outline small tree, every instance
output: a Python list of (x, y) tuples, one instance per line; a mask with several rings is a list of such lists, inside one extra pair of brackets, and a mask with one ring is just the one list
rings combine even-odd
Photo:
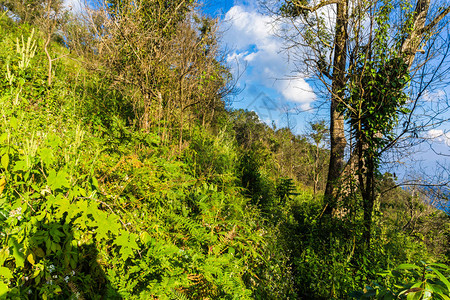
[(42, 29), (45, 35), (44, 38), (44, 51), (46, 54), (48, 61), (48, 76), (47, 83), (49, 87), (52, 85), (53, 62), (62, 57), (52, 58), (50, 51), (50, 43), (56, 31), (59, 27), (64, 24), (66, 20), (67, 12), (63, 8), (63, 2), (60, 0), (46, 0), (45, 6), (45, 10), (40, 17), (36, 22)]
[(318, 188), (319, 182), (322, 176), (323, 170), (326, 165), (326, 160), (321, 155), (323, 151), (322, 149), (323, 145), (328, 139), (328, 135), (329, 131), (324, 120), (316, 122), (309, 122), (310, 132), (308, 136), (313, 142), (312, 146), (313, 150), (311, 151), (313, 164), (312, 176), (313, 182), (313, 187), (314, 195), (316, 195)]
[(215, 20), (197, 15), (194, 10), (195, 6), (194, 1), (180, 0), (176, 1), (111, 1), (99, 4), (97, 9), (90, 9), (88, 14), (81, 16), (78, 22), (86, 25), (82, 27), (75, 26), (71, 34), (78, 43), (71, 44), (71, 48), (80, 52), (90, 66), (98, 71), (112, 87), (132, 103), (134, 117), (131, 121), (142, 130), (149, 131), (156, 127), (163, 143), (177, 142), (179, 151), (183, 149), (187, 127), (196, 121), (206, 127), (213, 120), (216, 112), (224, 107), (222, 98), (227, 91), (226, 87), (230, 78), (229, 73), (220, 60), (216, 34), (217, 28)]

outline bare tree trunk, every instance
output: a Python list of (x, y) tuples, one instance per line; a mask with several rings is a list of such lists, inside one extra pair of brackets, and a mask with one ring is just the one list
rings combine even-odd
[(52, 34), (54, 30), (55, 25), (55, 21), (51, 19), (51, 0), (47, 0), (47, 18), (44, 22), (46, 23), (47, 35), (46, 40), (44, 46), (44, 52), (46, 53), (48, 61), (48, 78), (47, 83), (49, 87), (51, 86), (52, 82), (52, 64), (53, 60), (48, 50), (48, 47), (51, 41)]
[(158, 130), (158, 135), (161, 139), (162, 137), (161, 129), (162, 123), (162, 114), (163, 110), (162, 97), (161, 92), (158, 92), (158, 112), (157, 122)]
[(348, 13), (348, 0), (344, 0), (337, 3), (337, 10), (336, 31), (334, 47), (333, 73), (332, 78), (332, 89), (330, 113), (330, 141), (331, 147), (329, 169), (325, 193), (326, 206), (325, 211), (326, 214), (331, 214), (336, 205), (336, 189), (339, 183), (338, 182), (341, 175), (344, 164), (344, 153), (346, 145), (346, 141), (344, 129), (344, 116), (338, 110), (338, 105), (342, 100), (343, 91), (346, 84), (345, 78), (346, 76), (346, 60)]
[(183, 106), (181, 106), (180, 122), (179, 135), (179, 149), (180, 155), (182, 151), (183, 135), (184, 118), (183, 114)]
[(47, 38), (44, 45), (44, 52), (46, 53), (48, 61), (48, 78), (47, 82), (48, 86), (51, 86), (52, 82), (52, 59), (48, 50), (48, 46), (50, 42), (51, 38), (51, 32), (48, 32)]
[(182, 148), (183, 136), (184, 116), (184, 112), (185, 106), (184, 108), (183, 89), (182, 85), (183, 79), (183, 77), (181, 77), (179, 81), (179, 92), (178, 92), (180, 107), (180, 119), (179, 138), (179, 152), (181, 155)]
[(314, 167), (313, 176), (314, 185), (313, 187), (314, 197), (316, 197), (319, 179), (319, 160), (320, 150), (319, 143), (316, 143), (316, 147)]

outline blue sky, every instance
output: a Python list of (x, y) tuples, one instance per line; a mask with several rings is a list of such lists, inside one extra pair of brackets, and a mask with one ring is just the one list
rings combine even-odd
[[(234, 100), (232, 107), (237, 108), (243, 108), (257, 112), (261, 120), (270, 125), (274, 123), (278, 128), (289, 126), (294, 133), (301, 134), (306, 132), (306, 122), (328, 119), (329, 102), (320, 101), (319, 93), (315, 89), (314, 80), (301, 73), (294, 71), (302, 68), (299, 61), (289, 61), (287, 53), (282, 51), (284, 44), (282, 39), (273, 35), (277, 28), (273, 27), (271, 18), (261, 11), (256, 0), (248, 1), (218, 1), (204, 0), (203, 11), (212, 16), (219, 18), (222, 36), (221, 41), (223, 49), (227, 51), (227, 62), (236, 76), (240, 75), (236, 85), (243, 90)], [(424, 143), (416, 147), (403, 150), (394, 157), (394, 163), (385, 165), (385, 171), (397, 171), (397, 174), (413, 174), (418, 177), (418, 170), (423, 171), (423, 176), (427, 174), (434, 174), (443, 166), (450, 169), (450, 125), (448, 122), (418, 134)], [(420, 114), (426, 115), (428, 110), (447, 100), (450, 95), (448, 87), (427, 92), (423, 97), (424, 106)], [(314, 109), (319, 103), (326, 103), (319, 109)], [(398, 157), (402, 162), (395, 161)]]
[(295, 66), (293, 62), (289, 62), (287, 53), (282, 51), (284, 40), (276, 36), (271, 17), (261, 13), (256, 1), (213, 1), (205, 0), (203, 9), (207, 14), (217, 17), (221, 20), (220, 25), (222, 49), (227, 52), (226, 61), (231, 68), (235, 78), (239, 78), (237, 88), (243, 91), (233, 98), (233, 107), (256, 111), (261, 119), (269, 125), (274, 124), (278, 127), (290, 127), (294, 132), (299, 134), (304, 133), (305, 123), (314, 119), (326, 118), (326, 114), (320, 116), (312, 108), (317, 97), (307, 77), (295, 71)]

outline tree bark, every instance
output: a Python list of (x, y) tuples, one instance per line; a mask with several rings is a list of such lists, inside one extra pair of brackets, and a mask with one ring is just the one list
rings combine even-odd
[(329, 169), (325, 193), (326, 206), (325, 210), (325, 214), (331, 214), (336, 205), (336, 191), (339, 184), (339, 180), (344, 166), (344, 153), (346, 145), (346, 141), (344, 129), (344, 116), (338, 109), (339, 104), (343, 98), (343, 91), (346, 84), (346, 65), (347, 59), (346, 55), (347, 47), (348, 6), (348, 0), (344, 0), (337, 3), (337, 13), (335, 37), (332, 82), (332, 89), (330, 113), (330, 141), (331, 147)]
[(413, 23), (413, 29), (411, 32), (402, 44), (401, 49), (405, 62), (411, 67), (417, 53), (421, 46), (427, 42), (424, 36), (431, 33), (435, 34), (437, 33), (431, 32), (434, 28), (446, 15), (450, 13), (450, 6), (443, 8), (439, 14), (432, 19), (426, 26), (426, 21), (428, 16), (431, 0), (417, 0), (416, 5)]

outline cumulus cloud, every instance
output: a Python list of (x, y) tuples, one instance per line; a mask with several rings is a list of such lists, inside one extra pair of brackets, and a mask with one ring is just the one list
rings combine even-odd
[(234, 51), (228, 55), (227, 60), (234, 70), (246, 68), (245, 74), (240, 78), (245, 86), (262, 86), (266, 88), (273, 89), (286, 101), (299, 105), (303, 109), (309, 109), (311, 104), (316, 98), (312, 88), (306, 81), (306, 77), (302, 74), (297, 72), (293, 72), (293, 66), (288, 64), (287, 57), (285, 53), (280, 52), (283, 46), (283, 40), (273, 34), (277, 30), (271, 17), (260, 14), (255, 11), (251, 11), (240, 5), (235, 5), (225, 14), (225, 29), (223, 40)]
[(254, 11), (250, 12), (248, 11), (242, 6), (237, 5), (232, 7), (225, 15), (225, 19), (230, 25), (230, 29), (227, 36), (229, 38), (229, 42), (233, 43), (238, 48), (245, 48), (253, 44), (264, 47), (269, 46), (274, 39), (272, 35), (271, 18), (260, 14)]
[[(286, 110), (290, 111), (299, 109), (303, 110), (307, 110), (311, 109), (311, 103), (317, 98), (313, 90), (304, 78), (297, 77), (299, 78), (287, 79), (282, 79), (273, 81), (266, 79), (266, 83), (265, 86), (272, 88), (275, 92), (279, 94), (279, 97), (282, 101), (279, 100), (276, 109), (281, 112), (285, 113)], [(264, 73), (268, 74), (273, 73), (269, 70), (265, 70)]]
[(432, 140), (445, 143), (446, 145), (450, 147), (450, 132), (444, 132), (444, 130), (436, 129), (432, 129), (427, 132), (427, 137)]

